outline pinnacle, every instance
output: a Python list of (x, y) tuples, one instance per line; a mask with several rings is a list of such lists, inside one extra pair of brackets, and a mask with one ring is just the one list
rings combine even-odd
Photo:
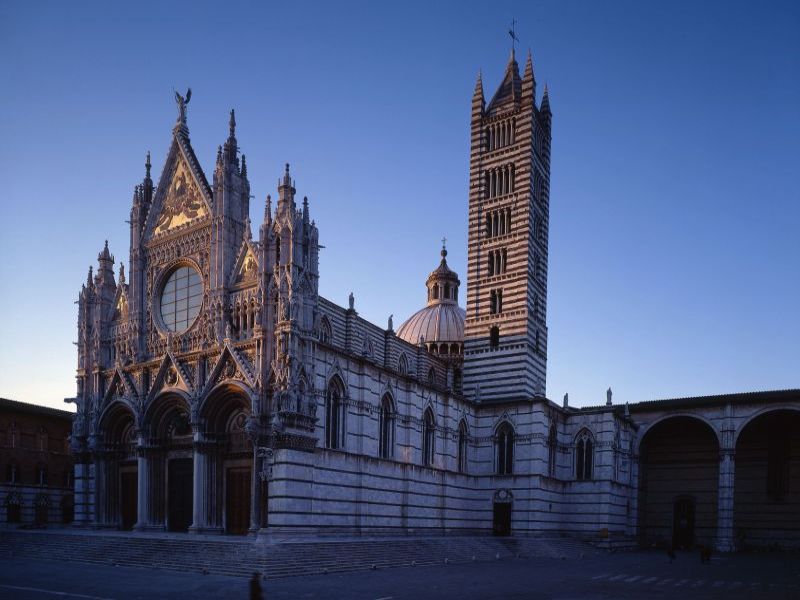
[(481, 71), (479, 69), (474, 90), (474, 97), (478, 97), (483, 98), (483, 94), (482, 75)]
[(230, 137), (234, 137), (235, 135), (236, 122), (235, 119), (235, 113), (234, 109), (231, 109), (230, 113), (229, 126)]
[(533, 71), (532, 58), (530, 50), (528, 50), (525, 67), (524, 72), (523, 79), (527, 80), (529, 79), (533, 79)]

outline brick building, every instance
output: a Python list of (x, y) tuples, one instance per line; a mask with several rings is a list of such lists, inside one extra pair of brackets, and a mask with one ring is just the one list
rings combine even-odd
[(69, 447), (69, 437), (71, 430), (73, 413), (37, 405), (0, 398), (0, 509), (0, 526), (41, 525), (57, 523), (71, 523), (73, 518), (73, 467)]

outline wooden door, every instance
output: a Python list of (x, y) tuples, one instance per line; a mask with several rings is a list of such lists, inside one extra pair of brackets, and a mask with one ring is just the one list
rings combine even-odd
[(246, 534), (249, 528), (250, 522), (251, 498), (251, 469), (247, 467), (237, 467), (227, 469), (226, 484), (226, 533), (240, 535)]
[(120, 475), (120, 505), (121, 529), (126, 530), (132, 530), (137, 521), (138, 505), (138, 475), (136, 471), (123, 471)]
[(688, 549), (692, 548), (694, 541), (695, 505), (693, 498), (684, 497), (675, 499), (673, 513), (673, 547), (680, 549)]
[(191, 458), (169, 459), (168, 466), (168, 493), (167, 497), (168, 509), (168, 531), (187, 532), (192, 521), (193, 467), (193, 462)]

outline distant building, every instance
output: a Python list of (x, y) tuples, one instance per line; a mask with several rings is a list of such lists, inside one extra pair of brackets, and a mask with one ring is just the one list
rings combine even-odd
[(143, 181), (133, 189), (128, 278), (105, 245), (79, 294), (77, 408), (71, 444), (76, 457), (76, 520), (84, 526), (258, 535), (458, 533), (532, 534), (546, 532), (683, 546), (711, 543), (724, 550), (749, 545), (800, 545), (800, 391), (766, 392), (614, 405), (610, 389), (603, 405), (577, 409), (546, 398), (548, 256), (552, 112), (547, 88), (538, 101), (530, 54), (522, 75), (512, 52), (500, 86), (487, 105), (479, 76), (471, 102), (466, 295), (442, 248), (440, 264), (426, 279), (426, 305), (395, 330), (391, 318), (385, 328), (359, 318), (352, 294), (344, 307), (318, 295), (320, 235), (306, 197), (299, 203), (288, 163), (278, 183), (276, 202), (268, 195), (255, 238), (249, 218), (250, 187), (245, 156), (239, 153), (233, 110), (226, 142), (219, 147), (210, 184), (192, 148), (186, 117), (188, 98), (177, 95), (179, 114), (160, 179), (153, 181), (148, 153)]
[(37, 405), (0, 398), (0, 483), (0, 527), (30, 525), (65, 524), (73, 521), (73, 466), (69, 450), (69, 437), (71, 430), (73, 413)]

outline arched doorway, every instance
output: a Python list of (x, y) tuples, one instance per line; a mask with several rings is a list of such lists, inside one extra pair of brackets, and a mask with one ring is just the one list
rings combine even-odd
[(97, 485), (96, 521), (102, 525), (115, 527), (125, 530), (132, 530), (137, 520), (138, 471), (136, 451), (136, 430), (133, 412), (127, 405), (121, 402), (116, 402), (108, 408), (101, 422), (102, 442), (98, 453), (101, 459), (96, 465)]
[(712, 546), (716, 537), (719, 467), (719, 443), (714, 430), (702, 420), (687, 416), (674, 416), (657, 423), (645, 433), (640, 446), (639, 495), (639, 524), (640, 540), (643, 545), (688, 549), (698, 544)]
[(208, 479), (204, 490), (197, 490), (207, 498), (209, 510), (208, 515), (202, 517), (211, 527), (233, 535), (245, 535), (252, 526), (261, 526), (251, 521), (254, 490), (253, 458), (254, 454), (253, 445), (246, 431), (246, 426), (251, 414), (250, 400), (242, 390), (234, 386), (226, 386), (213, 393), (204, 404), (202, 414), (205, 425), (205, 435), (213, 450), (200, 459), (205, 462)]
[(146, 493), (148, 504), (144, 512), (148, 527), (164, 528), (174, 532), (186, 532), (192, 523), (193, 491), (193, 436), (190, 422), (188, 405), (182, 396), (174, 393), (167, 393), (155, 399), (145, 417), (144, 435), (142, 452), (147, 466)]
[(740, 548), (774, 547), (787, 548), (800, 548), (800, 412), (791, 410), (777, 410), (759, 415), (747, 423), (738, 435), (735, 451), (734, 516), (734, 535)]

